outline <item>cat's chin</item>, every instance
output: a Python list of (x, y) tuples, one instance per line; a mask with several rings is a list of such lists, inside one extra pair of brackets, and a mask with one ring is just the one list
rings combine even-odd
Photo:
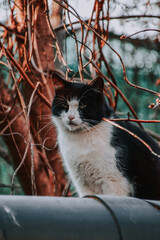
[(71, 132), (73, 132), (82, 131), (83, 129), (81, 125), (69, 124), (67, 126), (66, 124), (66, 129)]

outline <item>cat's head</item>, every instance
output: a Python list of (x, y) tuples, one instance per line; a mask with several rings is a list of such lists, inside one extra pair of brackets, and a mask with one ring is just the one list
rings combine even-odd
[(53, 74), (53, 78), (55, 86), (55, 95), (52, 106), (53, 120), (57, 126), (73, 132), (79, 130), (88, 130), (92, 127), (100, 122), (104, 116), (104, 113), (106, 104), (103, 93), (104, 83), (102, 77), (98, 77), (93, 80), (88, 84), (85, 84), (81, 82), (69, 82), (63, 79), (58, 75)]

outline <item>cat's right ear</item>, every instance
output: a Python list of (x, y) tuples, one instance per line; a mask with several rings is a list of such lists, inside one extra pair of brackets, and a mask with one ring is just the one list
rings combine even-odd
[(64, 87), (66, 86), (66, 82), (60, 75), (55, 72), (53, 72), (52, 75), (53, 82), (55, 86), (55, 88), (59, 88)]
[(93, 87), (98, 90), (98, 91), (103, 92), (104, 86), (104, 82), (102, 77), (100, 76), (97, 77), (91, 81), (89, 85)]

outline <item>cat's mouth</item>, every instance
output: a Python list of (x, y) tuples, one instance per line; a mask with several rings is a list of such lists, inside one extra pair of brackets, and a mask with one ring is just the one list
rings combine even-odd
[(71, 129), (72, 130), (75, 128), (79, 127), (79, 124), (73, 122), (69, 122), (68, 125)]
[(67, 125), (71, 125), (76, 126), (78, 125), (72, 121), (71, 121), (67, 123), (69, 124)]
[(81, 129), (81, 124), (73, 122), (74, 121), (71, 121), (67, 123), (68, 127), (69, 130), (72, 131), (76, 131)]

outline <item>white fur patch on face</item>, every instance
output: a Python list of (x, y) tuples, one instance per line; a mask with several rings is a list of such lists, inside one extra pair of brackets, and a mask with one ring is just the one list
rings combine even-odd
[(83, 128), (82, 123), (82, 121), (80, 117), (78, 109), (79, 105), (79, 101), (77, 99), (73, 99), (69, 101), (67, 101), (68, 105), (69, 106), (68, 111), (63, 111), (61, 114), (61, 118), (62, 122), (67, 129), (71, 131), (75, 131)]

